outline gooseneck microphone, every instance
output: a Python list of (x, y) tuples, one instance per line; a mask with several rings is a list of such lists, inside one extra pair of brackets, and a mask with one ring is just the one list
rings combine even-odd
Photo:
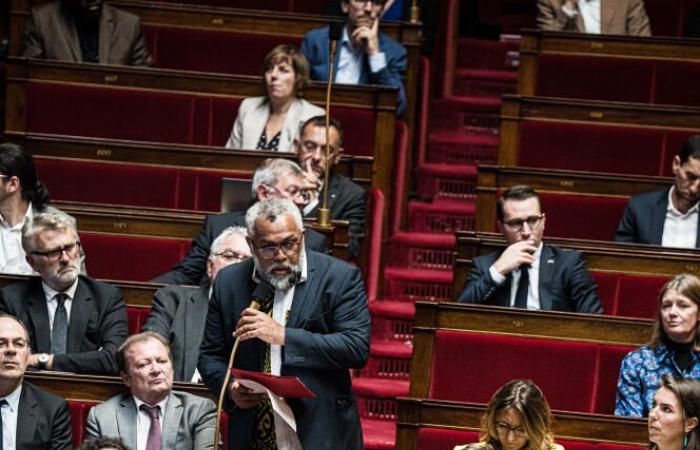
[[(325, 110), (326, 120), (326, 140), (325, 153), (326, 161), (330, 160), (330, 102), (334, 75), (335, 55), (338, 42), (341, 38), (344, 26), (344, 22), (332, 21), (329, 26), (329, 73), (327, 86)], [(326, 162), (324, 177), (323, 194), (321, 207), (319, 209), (319, 225), (323, 227), (330, 227), (330, 211), (328, 207), (329, 164)]]
[[(217, 415), (214, 440), (214, 450), (219, 450), (219, 443), (221, 415), (224, 400), (230, 379), (231, 371), (234, 360), (239, 344), (239, 338), (236, 336), (229, 360), (223, 385), (219, 394), (217, 409)], [(263, 280), (255, 288), (251, 296), (251, 302), (249, 308), (264, 311), (269, 311), (272, 305), (275, 289), (271, 284)]]

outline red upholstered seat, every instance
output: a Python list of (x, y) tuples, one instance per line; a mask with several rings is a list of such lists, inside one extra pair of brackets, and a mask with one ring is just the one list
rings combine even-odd
[[(258, 0), (158, 0), (160, 1), (176, 3), (187, 3), (208, 5), (212, 6), (227, 7), (252, 9), (259, 10), (263, 9), (273, 11), (284, 11), (288, 10), (290, 1), (295, 1), (293, 0), (265, 0), (264, 4)], [(306, 2), (310, 0), (302, 0)]]
[[(588, 343), (567, 342), (551, 339), (539, 339), (439, 330), (435, 334), (429, 397), (438, 399), (487, 403), (493, 392), (508, 381), (517, 378), (531, 379), (541, 387), (546, 394), (552, 408), (571, 411), (590, 412), (592, 408), (596, 375), (597, 345)], [(577, 395), (571, 395), (571, 385), (576, 385)]]
[(71, 418), (73, 446), (76, 447), (80, 446), (85, 437), (85, 427), (87, 416), (91, 407), (97, 404), (96, 402), (70, 400), (67, 402)]
[(374, 153), (374, 142), (375, 136), (374, 119), (374, 115), (372, 111), (353, 108), (333, 107), (331, 111), (332, 116), (339, 120), (343, 126), (344, 132), (344, 141), (343, 146), (346, 154), (357, 156), (372, 156)]
[(455, 430), (425, 427), (418, 429), (416, 450), (450, 450), (455, 446), (478, 442), (479, 438), (479, 433), (474, 431)]
[(662, 64), (658, 64), (657, 75), (657, 86), (655, 103), (664, 104), (695, 106), (700, 106), (700, 92), (690, 87), (695, 85), (700, 77), (700, 65), (696, 62), (678, 62), (666, 61)]
[(623, 275), (620, 282), (617, 315), (629, 317), (647, 318), (654, 319), (658, 312), (658, 295), (661, 288), (670, 278), (665, 276), (635, 275)]
[(563, 446), (567, 450), (595, 450), (595, 443), (591, 442), (579, 441), (564, 440), (556, 439), (555, 435), (555, 442)]
[(127, 307), (127, 311), (129, 331), (129, 335), (136, 334), (140, 332), (141, 328), (147, 320), (150, 313), (150, 308)]
[(596, 446), (596, 450), (639, 450), (647, 447), (646, 446), (640, 445), (621, 444), (617, 443), (597, 443)]
[(185, 240), (140, 237), (125, 235), (109, 235), (83, 232), (79, 235), (86, 255), (86, 263), (89, 275), (94, 278), (136, 281), (147, 281), (158, 275), (167, 271), (176, 263), (183, 258), (190, 246), (189, 242)]
[(600, 348), (599, 357), (598, 377), (595, 396), (594, 413), (612, 415), (614, 412), (615, 400), (621, 362), (624, 356), (634, 348), (628, 347), (607, 345)]
[(612, 240), (628, 199), (613, 197), (600, 197), (584, 195), (540, 193), (543, 210), (546, 214), (546, 235), (553, 237), (560, 237), (605, 240)]
[(617, 311), (618, 288), (620, 275), (608, 273), (605, 272), (591, 271), (591, 274), (596, 282), (598, 295), (601, 301), (604, 313), (610, 315), (616, 315)]

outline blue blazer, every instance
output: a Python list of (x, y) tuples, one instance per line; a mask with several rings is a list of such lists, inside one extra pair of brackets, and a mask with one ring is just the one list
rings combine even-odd
[[(362, 449), (362, 433), (348, 369), (364, 367), (369, 356), (370, 320), (362, 278), (359, 269), (340, 260), (307, 249), (307, 281), (296, 285), (285, 334), (285, 345), (282, 352), (281, 375), (297, 376), (317, 397), (310, 399), (289, 399), (288, 403), (294, 413), (297, 425), (297, 433), (304, 450), (347, 449)], [(222, 386), (233, 341), (232, 335), (241, 312), (250, 305), (252, 293), (256, 285), (252, 279), (253, 259), (223, 268), (217, 276), (210, 302), (199, 359), (198, 369), (209, 389), (217, 396)], [(229, 450), (247, 450), (255, 428), (255, 409), (238, 409), (229, 401), (226, 409), (230, 410), (228, 444)], [(264, 347), (259, 339), (253, 339), (241, 343), (234, 361), (234, 367), (252, 371), (261, 371)]]
[[(667, 209), (669, 189), (659, 191), (655, 191), (639, 194), (630, 198), (627, 205), (615, 235), (615, 241), (622, 242), (656, 245), (661, 245)], [(696, 237), (696, 248), (700, 248), (700, 220), (699, 227)]]
[[(596, 284), (588, 271), (582, 254), (577, 251), (565, 251), (555, 247), (544, 245), (540, 256), (539, 277), (539, 299), (542, 310), (549, 310), (601, 314), (603, 310), (597, 292)], [(497, 285), (490, 276), (489, 269), (503, 251), (498, 251), (490, 254), (474, 258), (466, 288), (457, 300), (461, 303), (493, 305), (510, 307), (511, 278), (509, 276), (502, 285)]]
[[(359, 84), (371, 84), (389, 86), (399, 87), (399, 95), (397, 109), (397, 115), (403, 115), (407, 105), (404, 84), (404, 80), (406, 69), (406, 51), (403, 45), (381, 32), (379, 36), (380, 49), (386, 55), (387, 66), (376, 74), (371, 72), (367, 58), (365, 58)], [(329, 77), (329, 46), (328, 27), (323, 27), (308, 32), (301, 44), (301, 51), (309, 61), (311, 78), (320, 81), (327, 81)], [(337, 73), (341, 45), (337, 45), (334, 62), (334, 80)]]

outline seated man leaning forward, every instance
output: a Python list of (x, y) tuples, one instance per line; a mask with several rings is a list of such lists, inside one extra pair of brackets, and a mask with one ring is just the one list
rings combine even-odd
[(678, 155), (673, 158), (672, 171), (674, 175), (674, 182), (670, 189), (643, 193), (630, 198), (615, 235), (615, 241), (656, 245), (681, 248), (700, 248), (700, 225), (698, 217), (700, 194), (700, 135), (694, 135), (684, 142)]
[(53, 450), (72, 450), (72, 430), (69, 410), (65, 400), (53, 394), (44, 391), (23, 380), (31, 352), (28, 333), (24, 325), (15, 317), (5, 314), (0, 314), (0, 404), (2, 423), (0, 427), (3, 431), (0, 441), (0, 448), (18, 450), (48, 449)]
[(207, 264), (207, 279), (212, 281), (196, 287), (173, 285), (161, 288), (155, 294), (150, 315), (141, 331), (155, 331), (169, 340), (173, 359), (174, 377), (176, 381), (185, 381), (200, 382), (201, 378), (196, 368), (212, 287), (219, 270), (229, 265), (241, 262), (251, 256), (250, 249), (246, 240), (247, 230), (243, 227), (228, 227), (213, 242)]
[(507, 306), (537, 310), (550, 310), (589, 313), (603, 313), (597, 293), (596, 285), (588, 271), (582, 253), (575, 251), (565, 251), (543, 243), (542, 238), (545, 226), (545, 216), (542, 211), (539, 197), (533, 189), (527, 186), (514, 186), (505, 191), (497, 203), (498, 225), (508, 244), (506, 248), (474, 259), (467, 285), (457, 301), (464, 303)]
[(119, 289), (80, 274), (80, 241), (72, 221), (62, 214), (43, 213), (34, 216), (23, 228), (22, 243), (28, 263), (41, 276), (6, 286), (0, 292), (0, 311), (14, 315), (27, 324), (32, 352), (28, 365), (41, 369), (72, 372), (84, 374), (117, 374), (114, 353), (128, 335), (128, 323), (125, 304)]
[(213, 448), (216, 417), (216, 407), (211, 400), (183, 392), (173, 391), (173, 368), (168, 342), (160, 335), (151, 331), (130, 336), (119, 349), (117, 358), (123, 382), (128, 386), (129, 392), (117, 395), (91, 409), (87, 421), (87, 437), (118, 437), (131, 449), (138, 450), (165, 449), (172, 450), (200, 450)]

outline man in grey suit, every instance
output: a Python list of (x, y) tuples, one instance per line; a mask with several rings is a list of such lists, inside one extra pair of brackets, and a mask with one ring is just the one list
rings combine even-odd
[(155, 294), (150, 315), (141, 331), (154, 331), (169, 340), (173, 359), (175, 381), (185, 381), (200, 382), (201, 379), (196, 367), (207, 313), (211, 288), (219, 270), (231, 264), (239, 263), (251, 256), (250, 249), (246, 241), (247, 231), (244, 227), (228, 227), (213, 241), (207, 265), (208, 282), (199, 287), (179, 286), (174, 285), (161, 288)]
[(599, 314), (603, 312), (597, 292), (596, 285), (588, 271), (582, 253), (575, 251), (566, 251), (544, 244), (542, 240), (545, 224), (545, 215), (542, 211), (539, 195), (529, 186), (514, 186), (504, 192), (497, 205), (498, 225), (508, 244), (507, 248), (474, 259), (467, 285), (457, 301), (465, 303), (507, 306), (539, 310), (552, 310)]
[(173, 391), (173, 368), (168, 343), (161, 335), (153, 332), (144, 332), (129, 337), (119, 349), (117, 358), (123, 382), (129, 387), (129, 393), (119, 394), (91, 409), (87, 421), (87, 437), (120, 437), (129, 448), (136, 450), (166, 449), (171, 450), (199, 450), (213, 448), (216, 417), (216, 408), (211, 400), (183, 392)]
[(147, 66), (151, 64), (151, 56), (140, 27), (140, 22), (137, 16), (113, 7), (101, 0), (55, 0), (32, 9), (27, 28), (23, 37), (23, 56), (30, 58), (37, 58), (66, 61), (121, 65)]

